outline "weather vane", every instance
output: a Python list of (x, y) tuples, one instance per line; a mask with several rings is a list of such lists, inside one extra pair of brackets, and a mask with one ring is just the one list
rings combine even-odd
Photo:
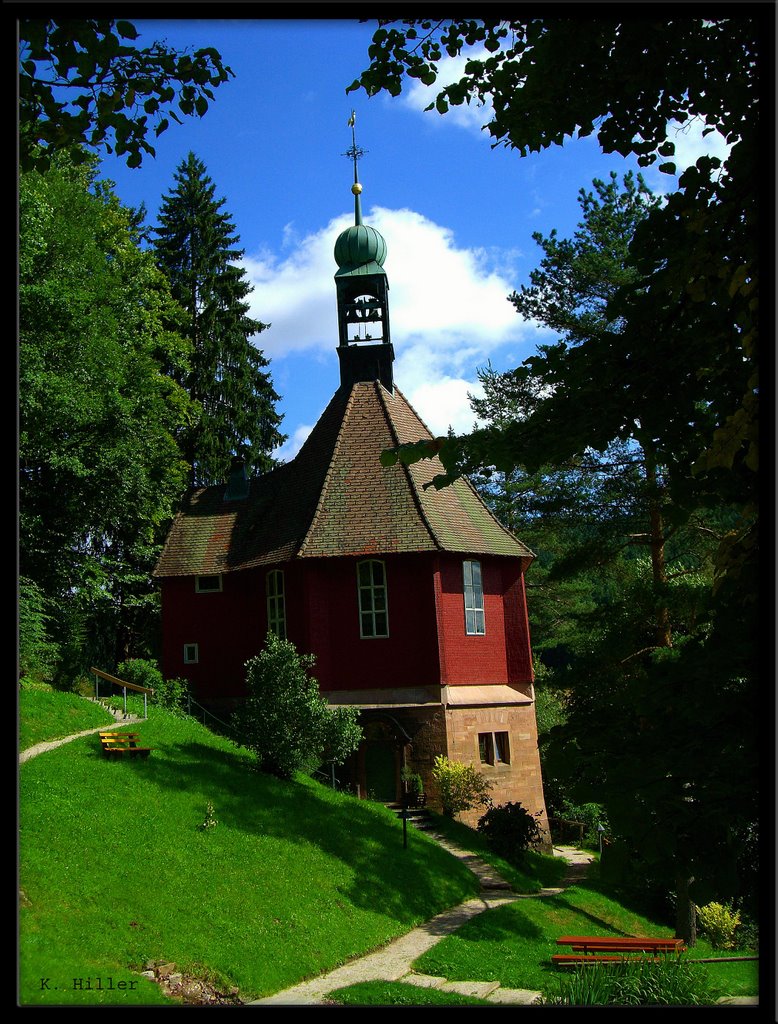
[[(352, 147), (343, 155), (352, 159), (354, 164), (354, 181), (355, 187), (358, 186), (357, 161), (367, 152), (362, 148), (357, 146), (355, 138), (355, 122), (356, 118), (355, 111), (351, 110), (351, 115), (348, 121), (348, 126), (351, 127), (352, 135)], [(354, 187), (351, 191), (355, 191)]]

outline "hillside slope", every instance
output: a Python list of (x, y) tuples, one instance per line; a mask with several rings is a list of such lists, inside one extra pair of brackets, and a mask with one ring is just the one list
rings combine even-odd
[[(105, 760), (96, 737), (84, 737), (23, 764), (20, 769), (20, 1004), (134, 1004), (164, 1001), (156, 986), (139, 975), (148, 961), (167, 960), (200, 977), (215, 977), (237, 988), (244, 999), (270, 994), (380, 945), (476, 891), (475, 877), (459, 862), (420, 833), (411, 832), (407, 850), (403, 848), (401, 824), (382, 806), (350, 798), (304, 778), (285, 783), (255, 772), (251, 755), (193, 722), (155, 709), (141, 728), (143, 743), (155, 748), (148, 760)], [(203, 829), (210, 803), (217, 825)]]

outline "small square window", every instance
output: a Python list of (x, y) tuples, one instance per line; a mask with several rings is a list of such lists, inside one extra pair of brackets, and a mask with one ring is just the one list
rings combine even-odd
[(222, 575), (203, 575), (195, 577), (196, 589), (196, 593), (210, 593), (222, 591)]
[(197, 664), (199, 661), (199, 646), (196, 642), (189, 644), (184, 644), (183, 655), (184, 664)]
[(510, 753), (509, 734), (505, 730), (501, 732), (478, 733), (479, 758), (482, 763), (493, 765), (501, 763), (510, 764)]

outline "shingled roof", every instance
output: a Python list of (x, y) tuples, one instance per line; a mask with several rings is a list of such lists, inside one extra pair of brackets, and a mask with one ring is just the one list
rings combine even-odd
[(225, 501), (225, 485), (195, 490), (189, 494), (174, 521), (154, 574), (159, 577), (216, 574), (307, 558), (441, 551), (520, 558), (527, 566), (534, 554), (495, 519), (467, 480), (462, 479), (439, 491), (423, 486), (442, 470), (438, 460), (423, 460), (411, 466), (381, 467), (380, 452), (395, 445), (433, 436), (397, 388), (392, 393), (376, 380), (338, 389), (295, 459), (252, 481), (246, 499)]

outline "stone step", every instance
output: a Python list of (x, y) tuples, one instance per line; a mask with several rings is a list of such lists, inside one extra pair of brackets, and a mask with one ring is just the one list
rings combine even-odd
[(412, 972), (399, 979), (402, 983), (409, 984), (422, 988), (430, 988), (485, 999), (492, 1003), (506, 1005), (531, 1005), (540, 1001), (543, 993), (533, 990), (503, 988), (498, 981), (485, 982), (469, 981), (450, 981), (444, 977), (433, 976)]
[(500, 987), (487, 997), (488, 1001), (492, 1003), (507, 1005), (531, 1005), (539, 1003), (543, 997), (540, 991), (504, 988)]
[(466, 981), (450, 981), (443, 977), (431, 976), (414, 973), (401, 977), (401, 982), (424, 988), (431, 988), (443, 991), (454, 992), (461, 995), (472, 996), (485, 999), (500, 987), (499, 982), (495, 981), (488, 982)]

